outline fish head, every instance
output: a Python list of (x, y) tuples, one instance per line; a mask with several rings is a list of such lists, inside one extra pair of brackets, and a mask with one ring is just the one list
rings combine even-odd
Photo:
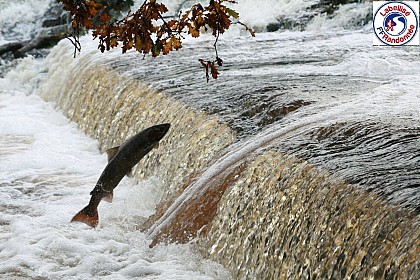
[(162, 124), (156, 125), (150, 128), (149, 135), (150, 138), (153, 139), (154, 142), (158, 142), (165, 136), (168, 131), (170, 127), (170, 124), (168, 123), (164, 123), (166, 124)]

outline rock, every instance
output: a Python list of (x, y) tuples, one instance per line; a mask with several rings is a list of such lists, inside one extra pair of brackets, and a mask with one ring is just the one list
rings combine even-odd
[[(58, 34), (46, 35), (41, 35), (36, 37), (32, 40), (22, 43), (22, 45), (19, 49), (15, 50), (12, 50), (15, 58), (19, 58), (23, 57), (26, 53), (34, 49), (40, 49), (52, 47), (54, 45), (58, 43), (58, 41), (59, 41), (67, 36), (67, 34), (63, 33)], [(19, 45), (16, 43), (11, 43), (14, 44)]]
[(13, 43), (9, 43), (0, 46), (0, 56), (9, 52), (14, 52), (18, 50), (23, 47), (23, 43), (21, 42), (11, 42)]
[(67, 37), (68, 32), (71, 28), (70, 23), (70, 15), (63, 10), (63, 4), (52, 2), (50, 8), (45, 13), (43, 17), (42, 27), (37, 33), (32, 35), (33, 38), (29, 40), (23, 41), (10, 42), (0, 46), (0, 56), (9, 54), (13, 54), (13, 56), (9, 55), (7, 59), (14, 58), (20, 58), (24, 56), (29, 52), (35, 49), (44, 49), (52, 47), (62, 39)]

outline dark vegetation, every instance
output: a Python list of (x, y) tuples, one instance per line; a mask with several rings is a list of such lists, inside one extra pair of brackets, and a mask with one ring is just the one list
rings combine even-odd
[(239, 16), (237, 12), (225, 5), (237, 3), (232, 0), (210, 0), (208, 5), (204, 6), (199, 3), (194, 4), (191, 8), (184, 12), (180, 12), (176, 17), (169, 18), (165, 15), (168, 11), (166, 6), (153, 0), (145, 0), (136, 12), (129, 11), (123, 18), (117, 20), (112, 18), (110, 12), (116, 8), (109, 6), (108, 1), (94, 0), (58, 0), (72, 16), (72, 26), (73, 32), (69, 38), (73, 44), (76, 52), (81, 50), (79, 38), (81, 32), (86, 29), (92, 30), (93, 37), (99, 39), (99, 48), (102, 53), (120, 45), (123, 53), (133, 49), (144, 55), (151, 55), (155, 57), (182, 48), (182, 41), (186, 35), (198, 37), (205, 32), (210, 32), (215, 38), (214, 44), (215, 56), (214, 60), (199, 59), (200, 64), (205, 68), (207, 81), (211, 77), (217, 80), (218, 74), (217, 66), (223, 66), (223, 60), (218, 56), (217, 47), (219, 36), (225, 32), (234, 23), (243, 25), (254, 37), (254, 32), (244, 24), (238, 21)]

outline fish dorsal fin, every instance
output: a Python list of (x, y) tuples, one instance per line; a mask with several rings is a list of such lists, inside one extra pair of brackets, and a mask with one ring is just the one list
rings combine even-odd
[(118, 151), (120, 146), (115, 147), (111, 148), (106, 151), (108, 156), (108, 162), (111, 161), (111, 160), (115, 155)]
[(129, 170), (126, 175), (127, 177), (132, 178), (134, 177), (133, 170), (134, 169), (129, 169)]

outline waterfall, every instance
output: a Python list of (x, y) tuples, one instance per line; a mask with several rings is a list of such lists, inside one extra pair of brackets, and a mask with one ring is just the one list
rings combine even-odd
[[(98, 139), (103, 150), (117, 146), (130, 136), (141, 130), (154, 124), (171, 122), (172, 128), (160, 145), (171, 147), (159, 149), (150, 153), (136, 167), (138, 179), (156, 176), (166, 185), (168, 195), (176, 191), (177, 187), (181, 185), (187, 177), (198, 172), (212, 161), (221, 150), (234, 141), (235, 137), (226, 125), (219, 122), (217, 118), (210, 118), (202, 112), (191, 110), (185, 105), (162, 94), (151, 91), (137, 81), (119, 76), (116, 72), (95, 62), (95, 56), (87, 54), (74, 61), (70, 55), (69, 48), (56, 48), (50, 55), (50, 69), (47, 81), (40, 90), (40, 94), (46, 100), (56, 102), (59, 107), (69, 119), (79, 124), (80, 129), (84, 131), (93, 138)], [(212, 144), (217, 140), (217, 145)]]
[[(38, 93), (46, 100), (55, 102), (68, 118), (78, 124), (80, 129), (99, 141), (103, 150), (121, 143), (124, 139), (145, 127), (157, 123), (170, 122), (173, 126), (157, 151), (153, 152), (135, 168), (138, 180), (154, 175), (164, 184), (165, 193), (155, 213), (140, 228), (150, 236), (152, 247), (161, 242), (188, 242), (199, 237), (197, 244), (203, 254), (227, 267), (235, 278), (258, 279), (277, 279), (299, 277), (363, 278), (368, 277), (380, 278), (395, 275), (402, 278), (410, 277), (418, 272), (417, 245), (419, 234), (415, 187), (418, 174), (409, 168), (418, 162), (417, 145), (419, 132), (409, 119), (395, 127), (392, 123), (392, 104), (382, 97), (381, 102), (363, 106), (366, 102), (356, 94), (358, 98), (350, 99), (344, 95), (344, 102), (333, 99), (290, 101), (283, 101), (282, 121), (268, 121), (255, 127), (251, 125), (245, 134), (229, 121), (230, 116), (222, 110), (210, 110), (199, 103), (186, 102), (186, 96), (177, 94), (173, 83), (166, 84), (162, 78), (172, 80), (174, 76), (166, 76), (172, 67), (160, 73), (135, 67), (132, 54), (115, 60), (117, 53), (112, 52), (107, 59), (89, 46), (77, 59), (71, 58), (72, 53), (69, 45), (62, 42), (49, 54), (47, 79)], [(392, 157), (409, 173), (399, 175), (398, 179), (409, 183), (405, 192), (403, 184), (396, 189), (403, 193), (387, 192), (386, 188), (375, 190), (375, 182), (396, 166), (386, 164), (388, 156), (383, 156), (389, 147), (398, 148), (401, 153)], [(351, 166), (350, 162), (360, 155), (352, 145), (367, 147), (366, 152), (379, 167), (378, 174), (368, 175)], [(361, 81), (358, 91), (378, 89), (384, 88), (371, 81)], [(153, 86), (145, 86), (142, 80), (153, 83), (159, 79), (166, 87), (163, 92), (154, 91)], [(418, 115), (412, 115), (411, 106), (401, 102), (412, 119), (416, 119)], [(375, 108), (386, 108), (386, 120)], [(367, 113), (378, 112), (365, 123)], [(389, 142), (380, 140), (393, 135), (395, 140)], [(411, 100), (412, 94), (408, 93), (400, 100)], [(390, 126), (392, 133), (387, 136), (386, 126)], [(366, 170), (376, 170), (372, 167), (365, 166)], [(188, 98), (196, 99), (196, 92)], [(252, 119), (256, 113), (246, 115)], [(265, 91), (255, 91), (259, 96)], [(320, 151), (315, 145), (322, 144)], [(365, 176), (365, 181), (356, 179)], [(151, 60), (142, 63), (152, 64)]]
[(412, 213), (384, 204), (379, 197), (368, 194), (303, 161), (275, 151), (271, 151), (257, 157), (240, 175), (221, 201), (218, 211), (203, 242), (208, 256), (234, 271), (233, 275), (238, 279), (251, 279), (328, 278), (341, 279), (350, 277), (383, 279), (392, 275), (408, 279), (417, 273), (418, 269), (418, 239), (419, 235), (418, 218)]

